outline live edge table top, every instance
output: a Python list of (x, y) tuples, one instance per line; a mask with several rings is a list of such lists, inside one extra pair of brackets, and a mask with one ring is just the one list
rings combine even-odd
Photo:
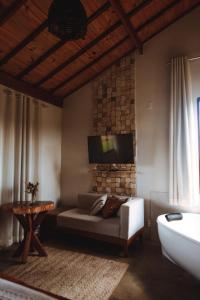
[(13, 256), (16, 257), (21, 257), (21, 260), (24, 264), (27, 260), (28, 255), (36, 250), (40, 256), (47, 256), (47, 253), (40, 241), (38, 236), (37, 231), (44, 217), (48, 211), (54, 209), (54, 201), (37, 201), (33, 202), (15, 202), (1, 205), (1, 209), (14, 215), (17, 219), (24, 230), (24, 239), (20, 242), (18, 247)]
[(53, 201), (36, 201), (32, 203), (33, 202), (16, 202), (3, 204), (1, 207), (2, 210), (12, 213), (15, 215), (34, 214), (36, 214), (47, 211), (52, 210), (55, 208), (54, 203)]

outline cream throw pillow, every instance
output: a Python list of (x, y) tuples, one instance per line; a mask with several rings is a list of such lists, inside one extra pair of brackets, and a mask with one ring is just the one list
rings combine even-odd
[(97, 215), (101, 210), (105, 204), (107, 199), (107, 194), (105, 194), (101, 196), (96, 200), (95, 200), (90, 210), (90, 214), (93, 215)]

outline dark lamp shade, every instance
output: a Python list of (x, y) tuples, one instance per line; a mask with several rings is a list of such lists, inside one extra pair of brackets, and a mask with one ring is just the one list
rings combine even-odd
[(74, 40), (84, 38), (86, 34), (87, 30), (87, 17), (86, 12), (82, 4), (79, 0), (54, 0), (49, 9), (48, 16), (48, 28), (49, 32), (63, 40)]

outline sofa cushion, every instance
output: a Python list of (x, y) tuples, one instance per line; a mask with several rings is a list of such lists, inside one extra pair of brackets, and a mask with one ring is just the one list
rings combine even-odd
[(74, 208), (75, 209), (68, 210), (59, 214), (57, 218), (57, 224), (61, 227), (74, 229), (84, 231), (101, 234), (110, 236), (115, 237), (119, 237), (120, 231), (120, 221), (119, 217), (110, 218), (108, 219), (104, 219), (100, 216), (96, 216), (90, 215), (90, 211), (86, 209)]
[(118, 211), (123, 203), (124, 203), (129, 199), (127, 198), (123, 200), (118, 197), (114, 196), (111, 196), (110, 198), (109, 196), (102, 210), (102, 214), (103, 218), (108, 218), (116, 216)]
[(104, 194), (92, 193), (84, 193), (82, 194), (78, 194), (78, 202), (77, 207), (81, 209), (91, 209), (92, 206), (94, 202), (95, 201)]
[(105, 204), (107, 199), (107, 194), (103, 195), (96, 200), (94, 202), (90, 210), (90, 214), (93, 215), (97, 215), (101, 211)]

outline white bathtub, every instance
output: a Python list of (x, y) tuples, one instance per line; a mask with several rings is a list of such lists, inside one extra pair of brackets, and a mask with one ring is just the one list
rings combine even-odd
[(187, 271), (200, 280), (200, 214), (190, 213), (183, 213), (183, 219), (178, 221), (174, 221), (168, 222), (165, 217), (165, 215), (160, 215), (157, 219), (159, 237), (161, 242), (163, 255), (164, 255), (173, 262), (177, 264)]

